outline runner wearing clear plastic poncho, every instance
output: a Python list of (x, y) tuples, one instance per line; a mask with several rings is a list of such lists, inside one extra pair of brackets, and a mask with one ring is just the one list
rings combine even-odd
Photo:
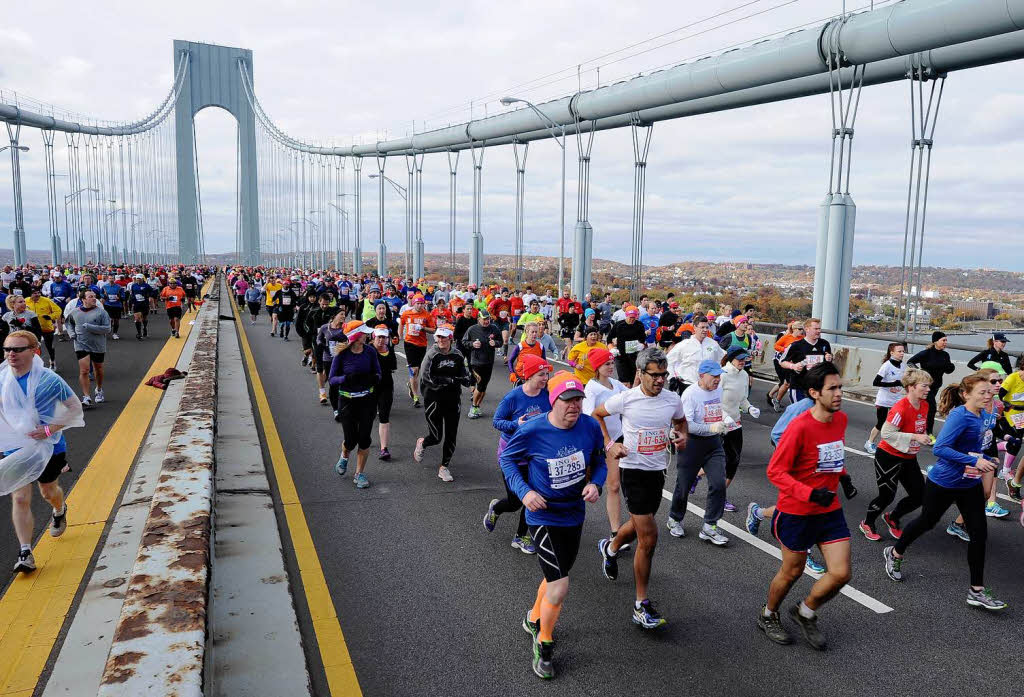
[(81, 403), (67, 383), (53, 371), (44, 369), (42, 361), (35, 353), (38, 348), (38, 340), (31, 332), (17, 331), (5, 338), (3, 346), (4, 363), (0, 363), (0, 454), (0, 495), (12, 494), (12, 520), (21, 548), (15, 571), (28, 572), (36, 569), (31, 547), (34, 522), (31, 509), (32, 483), (38, 482), (41, 494), (54, 509), (49, 532), (54, 537), (60, 536), (66, 528), (66, 503), (57, 479), (66, 464), (66, 443), (62, 431), (66, 428), (84, 426)]

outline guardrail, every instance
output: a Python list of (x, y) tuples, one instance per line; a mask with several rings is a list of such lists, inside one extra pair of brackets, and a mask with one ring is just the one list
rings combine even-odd
[(185, 381), (181, 407), (176, 415), (159, 479), (98, 693), (100, 697), (178, 696), (199, 697), (203, 694), (203, 674), (206, 655), (214, 484), (214, 438), (215, 432), (219, 293), (219, 279), (215, 280), (211, 296), (199, 311), (196, 321), (197, 342)]

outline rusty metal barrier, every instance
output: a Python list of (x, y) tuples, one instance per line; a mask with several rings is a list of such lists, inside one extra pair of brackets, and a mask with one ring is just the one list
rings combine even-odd
[(138, 696), (155, 697), (169, 696), (198, 697), (203, 694), (203, 674), (206, 655), (214, 482), (214, 451), (219, 301), (212, 296), (200, 310), (193, 330), (199, 333), (185, 382), (181, 406), (175, 418), (159, 479), (98, 693), (102, 697)]

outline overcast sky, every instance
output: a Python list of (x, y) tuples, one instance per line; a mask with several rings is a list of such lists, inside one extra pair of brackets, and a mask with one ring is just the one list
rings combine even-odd
[[(170, 90), (174, 38), (252, 48), (256, 93), (280, 129), (301, 140), (341, 144), (399, 135), (467, 120), (472, 99), (476, 116), (503, 110), (496, 100), (509, 91), (537, 102), (576, 91), (578, 63), (584, 88), (669, 65), (827, 16), (840, 9), (840, 0), (571, 1), (559, 3), (279, 2), (233, 2), (97, 3), (9, 3), (0, 30), (0, 87), (101, 119), (128, 121), (149, 113)], [(647, 170), (646, 263), (693, 259), (813, 264), (817, 207), (827, 188), (831, 121), (828, 96), (817, 97), (655, 124)], [(1017, 205), (1024, 144), (1018, 124), (1024, 101), (1019, 64), (1006, 64), (949, 75), (936, 134), (924, 259), (927, 265), (1024, 269), (1024, 244)], [(851, 192), (858, 206), (855, 264), (901, 264), (910, 139), (908, 86), (901, 83), (865, 88), (857, 121)], [(596, 133), (592, 158), (590, 215), (596, 256), (628, 262), (632, 218), (633, 154), (629, 129)], [(234, 250), (235, 124), (228, 112), (207, 108), (196, 119), (207, 251)], [(558, 254), (560, 150), (550, 140), (531, 145), (526, 172), (526, 253)], [(486, 253), (512, 253), (515, 169), (511, 147), (488, 150), (484, 163), (483, 225)], [(445, 155), (432, 155), (424, 163), (424, 234), (427, 253), (448, 251), (448, 175)], [(37, 131), (23, 131), (22, 142), (33, 148), (22, 159), (25, 214), (29, 248), (48, 247), (41, 139)], [(461, 252), (469, 248), (472, 176), (467, 153), (459, 164), (458, 237)], [(9, 159), (0, 157), (0, 247), (8, 247), (13, 218)], [(398, 252), (404, 240), (403, 206), (396, 193), (385, 192), (386, 234), (390, 249)], [(374, 181), (364, 180), (364, 250), (376, 249), (377, 207)], [(570, 142), (567, 199), (567, 254), (575, 215), (575, 144)], [(404, 161), (390, 161), (387, 174), (404, 181)], [(593, 59), (668, 32), (666, 36), (598, 60)], [(68, 169), (60, 148), (57, 170)], [(63, 197), (67, 179), (57, 180)]]

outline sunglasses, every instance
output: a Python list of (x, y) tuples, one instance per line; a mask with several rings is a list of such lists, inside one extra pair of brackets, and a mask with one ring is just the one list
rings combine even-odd
[(660, 372), (653, 372), (644, 370), (643, 373), (650, 376), (655, 380), (662, 379), (666, 379), (670, 373), (668, 371)]
[(3, 353), (12, 353), (19, 354), (32, 349), (28, 346), (17, 347), (13, 347), (3, 346)]
[(993, 385), (1000, 385), (1002, 384), (1002, 380), (998, 379), (990, 379), (989, 382)]

